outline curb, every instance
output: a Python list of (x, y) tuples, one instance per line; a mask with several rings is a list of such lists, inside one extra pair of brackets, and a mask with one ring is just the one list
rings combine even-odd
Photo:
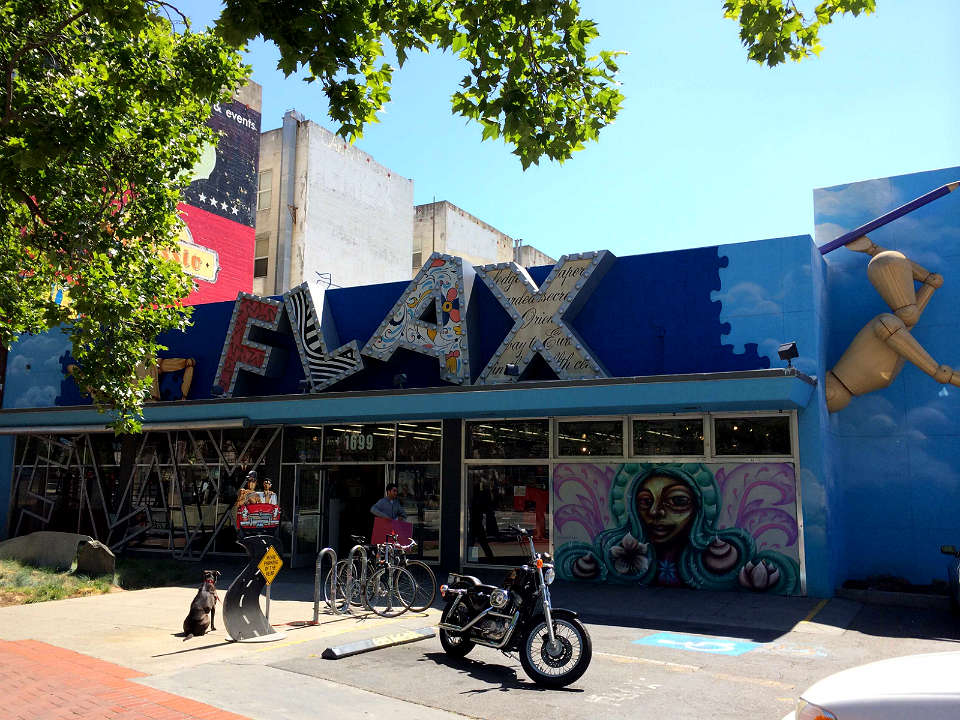
[(950, 601), (949, 596), (876, 590), (869, 589), (865, 590), (842, 588), (837, 588), (836, 597), (857, 601), (868, 604), (948, 610), (950, 609)]
[(437, 634), (433, 626), (416, 630), (409, 630), (376, 637), (339, 646), (327, 648), (322, 652), (321, 657), (329, 660), (338, 659), (375, 650), (432, 638)]

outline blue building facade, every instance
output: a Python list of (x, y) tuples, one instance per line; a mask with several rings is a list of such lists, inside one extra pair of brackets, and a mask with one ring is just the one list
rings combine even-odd
[[(116, 439), (69, 375), (69, 342), (61, 332), (21, 339), (10, 352), (0, 422), (0, 497), (9, 498), (0, 535), (9, 536), (43, 528), (87, 532), (117, 548), (161, 552), (184, 558), (240, 551), (232, 535), (238, 482), (250, 468), (272, 478), (285, 512), (280, 535), (290, 562), (309, 564), (325, 544), (345, 552), (355, 535), (370, 535), (369, 508), (390, 481), (399, 484), (406, 517), (399, 528), (417, 540), (422, 557), (444, 568), (509, 565), (522, 555), (506, 528), (517, 521), (531, 528), (538, 545), (555, 553), (559, 574), (572, 580), (830, 596), (845, 579), (887, 572), (921, 584), (943, 575), (938, 544), (956, 541), (960, 446), (954, 385), (940, 383), (908, 362), (887, 387), (855, 398), (843, 410), (828, 412), (824, 380), (863, 325), (890, 309), (867, 279), (867, 256), (844, 248), (821, 255), (819, 245), (960, 176), (960, 167), (816, 191), (817, 242), (805, 235), (628, 257), (598, 251), (564, 257), (552, 268), (472, 267), (453, 257), (434, 256), (412, 282), (314, 292), (301, 288), (278, 298), (239, 297), (237, 301), (197, 306), (189, 331), (164, 337), (165, 357), (193, 359), (187, 397), (183, 369), (159, 374), (160, 402), (147, 404), (143, 436)], [(951, 269), (960, 233), (960, 193), (951, 193), (869, 234), (873, 241), (946, 278), (910, 332), (938, 363), (958, 362)]]

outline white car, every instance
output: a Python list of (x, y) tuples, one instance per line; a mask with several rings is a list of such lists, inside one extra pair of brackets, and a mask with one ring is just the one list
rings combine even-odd
[(838, 672), (816, 683), (801, 694), (796, 710), (782, 720), (955, 720), (960, 717), (960, 650), (940, 653), (911, 655), (879, 661)]

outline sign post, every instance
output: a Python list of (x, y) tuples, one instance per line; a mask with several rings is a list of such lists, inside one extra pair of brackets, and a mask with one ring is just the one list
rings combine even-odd
[(266, 592), (265, 617), (269, 623), (271, 587), (273, 581), (283, 565), (283, 561), (272, 545), (264, 555), (258, 565), (258, 569), (265, 580), (267, 584)]

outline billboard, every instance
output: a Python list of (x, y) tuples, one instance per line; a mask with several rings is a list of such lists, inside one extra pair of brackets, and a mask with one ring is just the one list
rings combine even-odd
[(195, 289), (184, 301), (191, 305), (235, 299), (240, 291), (248, 292), (252, 289), (257, 185), (261, 116), (258, 110), (235, 99), (230, 102), (215, 105), (208, 124), (221, 135), (216, 147), (208, 147), (193, 172), (193, 179), (184, 194), (184, 202), (178, 207), (186, 225), (181, 235), (179, 252), (164, 252), (165, 256), (178, 262), (194, 280)]

